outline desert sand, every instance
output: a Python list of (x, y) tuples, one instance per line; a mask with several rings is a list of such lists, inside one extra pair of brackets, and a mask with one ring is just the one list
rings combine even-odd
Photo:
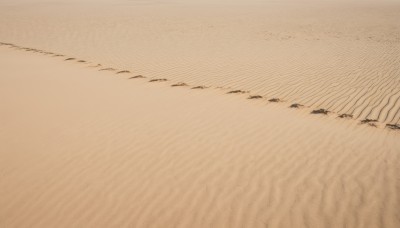
[(400, 3), (393, 1), (243, 1), (194, 1), (52, 0), (48, 1), (4, 0), (0, 5), (0, 227), (154, 227), (303, 228), (396, 228), (400, 227), (400, 58)]

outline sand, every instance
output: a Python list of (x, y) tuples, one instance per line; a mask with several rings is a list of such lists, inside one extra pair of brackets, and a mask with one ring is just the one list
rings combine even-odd
[[(318, 228), (325, 227), (400, 228), (400, 131), (388, 128), (400, 122), (400, 28), (398, 24), (400, 5), (395, 1), (288, 1), (149, 1), (36, 1), (19, 0), (0, 2), (0, 130), (0, 227), (228, 227), (281, 227)], [(327, 109), (327, 114), (310, 114), (317, 109)], [(353, 118), (339, 118), (339, 114), (350, 114)], [(303, 105), (298, 108), (288, 108), (295, 103)], [(370, 123), (362, 123), (366, 119), (377, 120)], [(281, 102), (269, 102), (274, 98)]]
[(277, 97), (317, 108), (325, 108), (336, 112), (350, 114), (359, 119), (376, 119), (385, 123), (400, 123), (400, 35), (400, 5), (398, 1), (364, 1), (316, 0), (312, 1), (298, 0), (268, 1), (246, 0), (188, 1), (170, 0), (162, 1), (88, 0), (78, 1), (56, 0), (48, 1), (38, 0), (33, 3), (27, 0), (5, 0), (1, 2), (0, 41), (57, 52), (114, 66), (152, 77), (161, 77), (193, 84), (205, 84), (209, 86), (248, 90), (267, 97)]

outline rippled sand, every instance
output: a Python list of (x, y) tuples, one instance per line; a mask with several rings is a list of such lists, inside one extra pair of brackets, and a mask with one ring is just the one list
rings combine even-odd
[(78, 58), (84, 58), (126, 69), (152, 77), (162, 77), (177, 81), (249, 90), (262, 96), (275, 97), (337, 112), (351, 114), (360, 119), (375, 119), (387, 123), (399, 123), (400, 117), (400, 14), (400, 4), (395, 1), (237, 1), (121, 1), (66, 1), (60, 0), (31, 2), (21, 1), (5, 1), (1, 2), (0, 41), (65, 53)]
[[(118, 0), (52, 1), (4, 0), (0, 5), (0, 227), (224, 227), (228, 228), (243, 227), (318, 228), (325, 227), (400, 228), (400, 131), (394, 129), (400, 122), (400, 4), (395, 1), (173, 1), (126, 1)], [(288, 108), (297, 103), (299, 108)]]

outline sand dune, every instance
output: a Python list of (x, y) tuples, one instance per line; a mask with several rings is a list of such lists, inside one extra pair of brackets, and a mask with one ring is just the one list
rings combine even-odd
[(376, 119), (380, 122), (396, 124), (400, 122), (400, 45), (399, 4), (395, 1), (224, 1), (95, 1), (58, 1), (37, 2), (33, 8), (24, 1), (5, 1), (1, 2), (0, 35), (1, 41), (58, 52), (124, 69), (153, 78), (164, 78), (178, 82), (252, 91), (265, 97), (276, 97), (316, 108), (323, 108), (339, 113), (350, 114), (359, 119)]
[[(4, 46), (9, 48), (47, 55), (50, 55), (54, 57), (63, 57), (66, 55), (51, 52), (39, 49), (20, 46), (15, 44), (9, 43), (0, 42), (0, 46)], [(346, 113), (336, 113), (330, 109), (322, 108), (315, 108), (311, 110), (310, 114), (321, 114), (325, 115), (336, 114), (337, 118), (346, 119), (352, 119), (356, 120), (359, 116), (355, 116), (354, 114)], [(379, 118), (369, 118), (370, 114), (367, 117), (359, 121), (360, 124), (368, 124), (369, 126), (378, 127), (380, 122)], [(119, 70), (115, 68), (109, 67), (100, 68), (99, 71), (115, 72), (115, 74), (131, 74), (132, 72), (128, 70)], [(64, 61), (70, 61), (74, 62), (88, 64), (86, 63), (92, 64), (90, 67), (102, 67), (102, 64), (94, 64), (85, 60), (78, 60), (74, 58), (69, 57), (64, 59)], [(400, 124), (392, 120), (388, 123), (385, 124), (381, 124), (381, 126), (393, 130), (400, 130)], [(227, 91), (226, 94), (249, 94), (252, 92), (248, 90), (242, 90), (235, 89)], [(302, 104), (298, 103), (292, 103), (288, 108), (313, 108), (313, 106), (306, 106)], [(276, 97), (272, 97), (274, 98), (267, 99), (268, 102), (279, 103), (288, 101)], [(153, 78), (147, 81), (150, 82), (163, 82), (170, 81), (166, 78)], [(263, 96), (259, 95), (249, 95), (247, 99), (256, 99), (267, 100)], [(172, 87), (190, 86), (186, 83), (182, 82), (174, 83), (170, 86)], [(192, 89), (201, 89), (210, 88), (210, 86), (205, 86), (201, 85), (199, 86), (193, 86)], [(142, 75), (136, 75), (128, 78), (130, 79), (147, 78)], [(214, 87), (214, 89), (225, 90), (225, 87)], [(388, 104), (387, 102), (383, 108), (383, 109), (387, 108)], [(389, 112), (392, 112), (393, 107), (390, 108)], [(382, 108), (379, 113), (382, 114)], [(345, 106), (349, 103), (345, 103), (344, 106)], [(391, 97), (389, 101), (393, 98)]]
[(0, 131), (0, 223), (1, 227), (361, 227), (399, 227), (399, 186), (398, 177), (400, 161), (399, 151), (400, 143), (398, 132), (363, 126), (354, 121), (341, 121), (329, 116), (313, 116), (303, 109), (290, 109), (280, 105), (244, 99), (247, 95), (229, 95), (217, 89), (193, 90), (187, 87), (170, 87), (171, 82), (150, 83), (145, 79), (128, 80), (130, 75), (115, 76), (115, 72), (93, 70), (88, 63), (66, 62), (61, 59), (0, 47), (1, 68), (0, 95), (2, 127)]
[(145, 228), (150, 227), (303, 228), (400, 228), (400, 129), (400, 4), (396, 1), (350, 1), (330, 0), (326, 1), (190, 0), (95, 0), (17, 0), (5, 0), (0, 3), (0, 227), (130, 227)]

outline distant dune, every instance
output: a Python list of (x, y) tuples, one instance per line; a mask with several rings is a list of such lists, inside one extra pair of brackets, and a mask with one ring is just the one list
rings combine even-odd
[(115, 0), (51, 1), (4, 0), (0, 4), (0, 227), (123, 227), (202, 228), (206, 227), (247, 228), (400, 228), (400, 23), (400, 3), (393, 1), (251, 1)]

